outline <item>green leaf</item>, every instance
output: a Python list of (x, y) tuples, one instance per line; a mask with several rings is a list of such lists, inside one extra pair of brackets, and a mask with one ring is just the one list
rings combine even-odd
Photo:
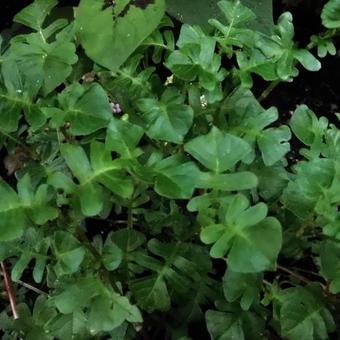
[(294, 112), (292, 117), (290, 121), (290, 126), (292, 130), (299, 140), (301, 141), (306, 145), (310, 146), (310, 150), (302, 149), (300, 152), (304, 154), (308, 158), (313, 158), (318, 157), (324, 148), (324, 136), (326, 132), (328, 125), (328, 121), (325, 117), (321, 117), (318, 119), (314, 112), (309, 109), (306, 105), (300, 105)]
[(91, 142), (90, 162), (82, 146), (67, 144), (62, 145), (61, 150), (63, 156), (67, 164), (76, 178), (80, 181), (77, 190), (77, 194), (80, 200), (82, 211), (85, 216), (92, 216), (100, 213), (103, 207), (104, 196), (102, 185), (112, 192), (126, 198), (131, 197), (133, 190), (132, 180), (126, 176), (122, 163), (118, 160), (112, 160), (111, 152), (106, 150), (105, 144), (98, 142)]
[(283, 158), (290, 150), (290, 146), (289, 142), (291, 135), (289, 128), (286, 126), (282, 126), (278, 128), (271, 128), (264, 130), (260, 137), (258, 139), (258, 144), (262, 154), (262, 158), (266, 166), (270, 166), (274, 164)]
[(248, 142), (251, 147), (251, 152), (242, 160), (248, 164), (253, 162), (256, 156), (256, 142), (260, 150), (262, 158), (266, 166), (271, 166), (283, 158), (286, 153), (290, 150), (290, 146), (288, 142), (291, 136), (288, 126), (282, 125), (278, 128), (265, 128), (274, 122), (278, 119), (278, 113), (276, 108), (272, 107), (266, 110), (258, 102), (251, 91), (242, 88), (238, 88), (225, 100), (225, 109), (228, 114), (228, 122), (232, 132), (234, 132)]
[(68, 232), (59, 231), (54, 234), (54, 240), (52, 246), (53, 253), (57, 260), (57, 262), (54, 269), (58, 276), (72, 274), (78, 271), (80, 266), (84, 259), (85, 255), (85, 248), (81, 245), (79, 241)]
[(213, 127), (207, 135), (199, 136), (188, 142), (185, 146), (185, 151), (189, 153), (207, 168), (217, 173), (225, 172), (233, 167), (250, 152), (250, 147), (247, 142), (236, 136), (224, 132), (215, 127)]
[(49, 220), (55, 219), (58, 215), (58, 210), (55, 208), (48, 205), (48, 202), (52, 199), (48, 192), (48, 186), (44, 184), (39, 187), (35, 193), (31, 185), (29, 176), (28, 175), (19, 180), (18, 185), (18, 194), (4, 181), (0, 178), (0, 193), (2, 198), (0, 205), (0, 229), (1, 233), (0, 237), (1, 241), (6, 241), (17, 238), (21, 236), (25, 228), (29, 226), (32, 222), (38, 224), (44, 224)]
[(240, 305), (243, 310), (248, 310), (254, 301), (258, 300), (260, 291), (261, 290), (262, 280), (261, 275), (257, 274), (247, 273), (248, 274), (235, 272), (228, 268), (223, 278), (223, 286), (224, 294), (226, 298), (229, 302), (233, 302), (240, 299)]
[(281, 292), (278, 303), (279, 305), (279, 314), (282, 336), (291, 340), (328, 339), (328, 332), (334, 331), (335, 327), (333, 318), (330, 312), (326, 307), (323, 300), (322, 293), (316, 289), (310, 290), (300, 287), (293, 288), (288, 288)]
[(23, 9), (13, 18), (13, 21), (20, 23), (33, 29), (37, 31), (41, 30), (44, 22), (46, 18), (53, 8), (58, 4), (58, 0), (35, 0), (34, 2)]
[(299, 49), (301, 50), (295, 50), (294, 53), (294, 57), (301, 63), (304, 68), (308, 70), (313, 72), (318, 71), (321, 69), (321, 64), (318, 59), (313, 56), (309, 51), (304, 49)]
[(331, 29), (335, 29), (340, 27), (340, 4), (339, 0), (329, 0), (324, 6), (321, 13), (322, 24), (327, 28)]
[(154, 257), (140, 253), (136, 254), (135, 261), (141, 266), (153, 272), (149, 275), (145, 275), (139, 279), (135, 279), (130, 282), (130, 287), (140, 306), (147, 311), (151, 312), (155, 310), (166, 311), (170, 309), (171, 297), (174, 294), (186, 295), (190, 288), (191, 282), (201, 281), (201, 277), (199, 273), (203, 263), (201, 262), (202, 254), (203, 250), (201, 247), (193, 246), (187, 243), (162, 243), (155, 239), (148, 241), (148, 248), (151, 253), (164, 260), (164, 262)]
[(255, 313), (249, 312), (244, 312), (230, 306), (225, 312), (210, 310), (207, 311), (205, 315), (208, 330), (212, 340), (228, 340), (233, 339), (244, 340), (248, 339), (253, 340), (264, 340), (263, 333), (263, 322)]
[(163, 160), (156, 164), (153, 169), (156, 177), (155, 184), (155, 191), (159, 194), (168, 198), (179, 199), (186, 199), (191, 198), (194, 189), (196, 185), (197, 178), (199, 171), (195, 164), (195, 163), (188, 161), (183, 155), (174, 155)]
[(288, 186), (284, 192), (282, 198), (285, 207), (301, 218), (306, 218), (312, 211), (318, 201), (323, 198), (328, 189), (331, 187), (335, 174), (335, 165), (333, 161), (329, 159), (316, 159), (309, 162), (303, 161), (297, 164), (295, 168), (297, 175), (295, 179), (288, 184)]
[(253, 173), (244, 171), (245, 172), (240, 172), (229, 174), (216, 174), (209, 172), (200, 172), (197, 185), (195, 185), (199, 188), (208, 189), (212, 189), (228, 191), (243, 190), (255, 188), (258, 184), (257, 177)]
[(185, 97), (179, 93), (178, 89), (172, 88), (167, 88), (163, 94), (160, 101), (151, 98), (139, 100), (137, 104), (143, 115), (146, 125), (146, 133), (150, 138), (172, 142), (177, 144), (182, 143), (184, 137), (192, 125), (194, 112), (190, 106), (184, 104)]
[(60, 312), (66, 314), (73, 313), (77, 313), (82, 309), (86, 308), (87, 327), (94, 335), (100, 331), (110, 331), (119, 326), (125, 321), (137, 323), (142, 322), (142, 318), (138, 308), (130, 303), (127, 297), (120, 295), (104, 285), (98, 278), (84, 278), (74, 283), (65, 286), (64, 291), (54, 297), (56, 305)]
[(113, 118), (108, 126), (106, 140), (106, 144), (109, 149), (119, 153), (122, 158), (134, 158), (140, 154), (136, 148), (144, 133), (144, 130), (140, 127), (127, 121), (121, 119), (117, 119)]
[[(117, 71), (119, 68), (146, 38), (156, 29), (164, 14), (165, 8), (164, 0), (158, 0), (148, 5), (143, 9), (132, 4), (127, 9), (128, 11), (121, 16), (113, 16), (112, 8), (110, 7), (102, 11), (103, 1), (99, 0), (81, 0), (76, 13), (76, 24), (77, 34), (83, 47), (87, 55), (97, 63), (113, 71)], [(119, 12), (123, 12), (122, 6), (117, 6)], [(124, 6), (128, 6), (127, 1)]]
[(231, 270), (242, 273), (254, 273), (273, 269), (280, 249), (282, 240), (280, 223), (274, 218), (270, 217), (266, 218), (267, 212), (267, 206), (263, 203), (259, 203), (255, 206), (249, 207), (249, 203), (245, 196), (239, 194), (232, 197), (227, 207), (224, 219), (221, 224), (213, 224), (203, 228), (200, 236), (202, 241), (206, 244), (214, 244), (210, 251), (210, 255), (214, 258), (220, 258), (227, 254), (228, 264)]
[(187, 25), (183, 25), (176, 45), (181, 49), (173, 52), (168, 56), (165, 64), (167, 68), (171, 70), (176, 77), (188, 81), (193, 81), (198, 78), (200, 86), (205, 90), (208, 102), (213, 102), (222, 99), (222, 92), (221, 83), (224, 79), (226, 75), (226, 70), (221, 67), (221, 56), (215, 53), (216, 42), (213, 38), (206, 35), (200, 27), (194, 27)]
[(6, 52), (6, 58), (14, 60), (18, 63), (19, 67), (21, 73), (26, 75), (29, 80), (36, 86), (42, 87), (42, 91), (46, 95), (53, 91), (58, 86), (64, 82), (67, 77), (72, 73), (72, 65), (76, 63), (78, 59), (75, 45), (71, 42), (57, 35), (57, 39), (49, 43), (46, 41), (47, 37), (42, 38), (42, 34), (36, 33), (35, 34), (27, 35), (22, 40), (14, 41), (11, 45), (10, 49)]
[(321, 272), (324, 277), (330, 281), (330, 285), (329, 288), (331, 293), (336, 294), (340, 291), (340, 270), (339, 265), (340, 251), (340, 247), (338, 242), (332, 241), (322, 241), (320, 250), (321, 268)]
[(120, 265), (123, 259), (123, 253), (121, 249), (114, 242), (114, 240), (112, 236), (107, 238), (104, 244), (101, 255), (103, 264), (107, 270), (112, 271), (118, 268)]
[(0, 202), (0, 231), (1, 229), (0, 236), (1, 241), (5, 241), (17, 238), (21, 236), (24, 230), (28, 224), (28, 220), (23, 206), (21, 203), (19, 198), (15, 192), (6, 182), (1, 179), (0, 182), (0, 194), (2, 198)]
[[(70, 122), (70, 133), (77, 135), (88, 135), (100, 129), (108, 126), (112, 116), (112, 112), (107, 95), (103, 88), (98, 84), (94, 83), (86, 87), (76, 83), (66, 88), (62, 93), (58, 95), (58, 99), (60, 106), (66, 114), (63, 118), (63, 121), (55, 125), (61, 125), (66, 122)], [(59, 118), (57, 117), (52, 117), (52, 121)]]

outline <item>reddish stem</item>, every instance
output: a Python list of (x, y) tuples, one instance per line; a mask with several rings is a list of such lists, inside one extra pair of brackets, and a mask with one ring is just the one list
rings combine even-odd
[(19, 318), (18, 313), (16, 307), (16, 301), (14, 292), (12, 284), (11, 279), (8, 273), (7, 268), (5, 261), (2, 261), (1, 264), (2, 271), (3, 273), (5, 286), (10, 303), (11, 308), (14, 320)]

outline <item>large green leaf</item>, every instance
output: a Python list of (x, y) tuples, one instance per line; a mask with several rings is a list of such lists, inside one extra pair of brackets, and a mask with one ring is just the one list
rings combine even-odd
[(278, 301), (279, 318), (281, 326), (281, 330), (282, 336), (290, 340), (307, 340), (328, 339), (328, 332), (334, 331), (335, 327), (333, 318), (330, 312), (324, 303), (322, 293), (316, 289), (309, 290), (303, 287), (287, 288), (280, 293)]
[(37, 31), (41, 30), (44, 22), (47, 16), (54, 7), (58, 4), (58, 0), (35, 0), (33, 3), (26, 7), (22, 10), (14, 17), (13, 21), (20, 23), (33, 29)]
[(109, 331), (121, 325), (124, 321), (135, 322), (141, 322), (142, 318), (138, 308), (130, 303), (127, 297), (120, 295), (104, 285), (101, 281), (95, 278), (84, 278), (74, 283), (67, 285), (63, 291), (54, 298), (56, 305), (60, 312), (65, 314), (76, 313), (85, 308), (87, 316), (87, 326), (89, 330), (92, 330), (92, 334), (96, 334), (100, 331)]
[(127, 121), (121, 119), (117, 119), (113, 118), (108, 126), (106, 140), (106, 144), (109, 149), (119, 153), (121, 157), (126, 158), (133, 158), (139, 155), (138, 149), (136, 148), (138, 144), (144, 133), (144, 130), (140, 127)]
[(195, 163), (188, 161), (183, 155), (174, 155), (163, 160), (156, 164), (153, 169), (156, 177), (155, 184), (155, 191), (159, 194), (168, 198), (181, 199), (187, 199), (191, 197), (196, 186), (197, 178), (199, 171)]
[(172, 88), (167, 88), (163, 94), (160, 101), (150, 98), (139, 100), (137, 104), (143, 115), (146, 125), (146, 132), (149, 137), (158, 140), (162, 140), (172, 142), (177, 144), (182, 143), (184, 137), (189, 130), (192, 124), (194, 115), (193, 110), (190, 106), (184, 104), (185, 97), (179, 93), (178, 89)]
[(76, 11), (76, 24), (77, 34), (83, 47), (87, 55), (97, 63), (111, 70), (116, 71), (137, 48), (156, 28), (160, 22), (164, 14), (165, 8), (164, 0), (156, 0), (144, 8), (137, 7), (135, 4), (129, 5), (127, 12), (124, 12), (122, 5), (127, 5), (127, 1), (117, 1), (117, 6), (119, 13), (112, 14), (112, 7), (102, 10), (103, 4), (103, 0), (81, 0), (80, 4)]
[(162, 261), (155, 257), (138, 253), (135, 260), (138, 264), (147, 269), (153, 272), (149, 275), (130, 281), (130, 287), (140, 306), (150, 312), (155, 310), (166, 311), (170, 308), (171, 300), (171, 296), (175, 294), (184, 295), (189, 291), (192, 283), (197, 281), (201, 281), (200, 271), (206, 270), (206, 258), (202, 248), (184, 243), (174, 243), (168, 244), (162, 243), (155, 239), (148, 241), (148, 248), (151, 253), (162, 259)]
[(220, 258), (227, 254), (229, 268), (234, 271), (242, 273), (251, 273), (274, 269), (277, 257), (281, 247), (282, 240), (280, 223), (274, 218), (270, 217), (266, 218), (267, 212), (267, 206), (263, 203), (259, 203), (255, 206), (249, 207), (249, 202), (245, 196), (239, 194), (231, 198), (226, 210), (225, 217), (221, 224), (213, 224), (202, 228), (201, 233), (201, 240), (206, 244), (213, 244), (210, 253), (213, 258)]
[(224, 132), (215, 127), (214, 126), (207, 135), (199, 136), (188, 142), (185, 146), (185, 150), (189, 153), (207, 168), (217, 173), (224, 172), (231, 169), (234, 165), (245, 157), (250, 151), (250, 147), (247, 142), (236, 136)]
[(90, 161), (82, 147), (76, 145), (66, 144), (62, 145), (61, 152), (67, 164), (74, 175), (79, 181), (76, 192), (81, 204), (82, 212), (87, 216), (97, 215), (103, 208), (105, 196), (104, 197), (102, 185), (112, 192), (126, 198), (131, 197), (133, 190), (132, 180), (128, 177), (123, 169), (122, 163), (118, 160), (112, 160), (111, 152), (106, 150), (105, 145), (99, 142), (94, 142), (91, 144)]
[(276, 108), (272, 107), (266, 110), (258, 102), (251, 91), (242, 88), (238, 88), (225, 100), (225, 108), (228, 115), (228, 120), (231, 130), (248, 142), (251, 147), (251, 151), (244, 160), (248, 163), (252, 162), (256, 155), (256, 143), (261, 152), (262, 158), (266, 166), (271, 166), (281, 160), (290, 149), (289, 140), (291, 136), (289, 128), (283, 125), (278, 128), (265, 128), (274, 122), (278, 119), (278, 113)]
[(2, 198), (0, 204), (0, 241), (6, 241), (20, 237), (26, 227), (30, 226), (31, 223), (40, 224), (38, 225), (45, 224), (48, 220), (52, 220), (58, 216), (58, 210), (47, 203), (52, 199), (49, 193), (49, 187), (45, 184), (41, 185), (35, 192), (30, 182), (30, 177), (27, 175), (18, 181), (18, 195), (4, 180), (0, 179), (0, 195)]
[(72, 73), (72, 65), (76, 63), (78, 59), (76, 52), (76, 48), (73, 42), (71, 42), (72, 34), (67, 34), (62, 31), (55, 35), (55, 40), (51, 40), (49, 37), (68, 24), (66, 20), (61, 19), (43, 30), (39, 28), (39, 32), (25, 35), (22, 35), (19, 39), (11, 41), (11, 46), (5, 54), (6, 59), (12, 61), (16, 61), (22, 74), (25, 74), (26, 78), (30, 80), (33, 86), (38, 86), (42, 88), (42, 91), (45, 95), (51, 92), (58, 86), (64, 82), (67, 77)]
[(205, 315), (207, 327), (212, 340), (229, 340), (233, 339), (242, 340), (264, 340), (263, 329), (263, 320), (254, 313), (250, 312), (245, 312), (233, 306), (228, 306), (224, 312), (220, 311), (208, 310)]
[(70, 122), (70, 132), (75, 135), (87, 135), (101, 128), (107, 127), (112, 116), (112, 110), (106, 93), (100, 85), (95, 83), (86, 87), (77, 83), (68, 87), (60, 94), (58, 96), (59, 103), (64, 113), (56, 112), (52, 117), (53, 126), (57, 127), (62, 125), (66, 122)]

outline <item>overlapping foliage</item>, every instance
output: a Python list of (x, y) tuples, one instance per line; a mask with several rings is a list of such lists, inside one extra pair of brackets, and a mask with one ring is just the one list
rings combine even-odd
[[(9, 303), (0, 315), (2, 339), (132, 339), (145, 338), (182, 340), (194, 338), (192, 324), (200, 323), (212, 339), (269, 339), (274, 334), (290, 340), (328, 339), (331, 333), (340, 333), (336, 326), (340, 313), (338, 295), (340, 288), (340, 130), (324, 117), (319, 117), (305, 105), (298, 106), (289, 121), (284, 121), (276, 107), (263, 107), (252, 91), (254, 76), (270, 82), (264, 97), (280, 81), (293, 81), (302, 66), (313, 73), (321, 68), (320, 58), (335, 52), (333, 40), (340, 27), (340, 1), (330, 0), (324, 7), (321, 16), (325, 31), (312, 37), (308, 47), (299, 46), (294, 40), (293, 15), (284, 12), (274, 24), (266, 0), (254, 6), (250, 1), (230, 0), (209, 3), (207, 10), (190, 12), (193, 1), (123, 1), (82, 0), (72, 15), (65, 16), (56, 8), (58, 0), (36, 0), (13, 18), (23, 27), (21, 35), (4, 35), (1, 44), (0, 119), (0, 145), (6, 157), (3, 162), (8, 172), (0, 181), (0, 260), (9, 262), (17, 296), (19, 320), (12, 320)], [(307, 277), (283, 265), (298, 260), (307, 261), (315, 271)], [(292, 137), (304, 144), (295, 165), (288, 161)], [(169, 14), (183, 22), (178, 33)]]

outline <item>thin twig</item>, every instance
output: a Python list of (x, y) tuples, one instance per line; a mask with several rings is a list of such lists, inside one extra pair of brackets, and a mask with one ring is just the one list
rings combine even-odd
[[(16, 283), (32, 291), (33, 291), (38, 294), (48, 295), (48, 293), (44, 291), (43, 291), (36, 287), (23, 281), (19, 280), (17, 280)], [(4, 277), (5, 276), (3, 272), (0, 272), (0, 275)]]
[(9, 300), (13, 317), (14, 319), (18, 319), (19, 317), (16, 306), (16, 301), (14, 292), (12, 284), (11, 279), (8, 273), (7, 268), (5, 261), (1, 261), (1, 266), (3, 274), (5, 286)]
[[(277, 265), (277, 267), (278, 269), (287, 273), (304, 283), (309, 284), (311, 283), (311, 281), (305, 277), (295, 272), (294, 272), (287, 268), (281, 265)], [(323, 284), (320, 282), (318, 282), (322, 288), (323, 290), (327, 291), (327, 287)]]

